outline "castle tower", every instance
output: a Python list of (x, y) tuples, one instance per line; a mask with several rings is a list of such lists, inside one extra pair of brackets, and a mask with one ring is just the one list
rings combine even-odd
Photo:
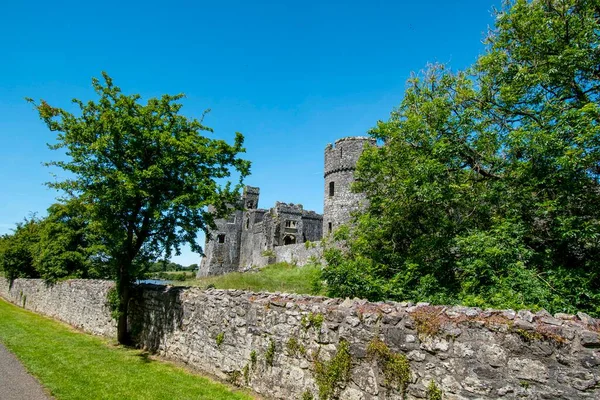
[(376, 145), (376, 140), (368, 137), (346, 137), (336, 141), (334, 145), (329, 144), (325, 149), (324, 194), (323, 236), (328, 235), (340, 226), (350, 221), (352, 212), (358, 210), (365, 201), (365, 195), (351, 192), (351, 186), (354, 181), (354, 174), (357, 162), (366, 145)]

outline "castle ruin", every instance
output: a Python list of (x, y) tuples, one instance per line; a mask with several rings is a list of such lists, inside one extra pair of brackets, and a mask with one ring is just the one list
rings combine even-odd
[(260, 188), (245, 186), (240, 202), (228, 218), (215, 220), (216, 227), (207, 238), (205, 245), (205, 253), (199, 269), (198, 276), (208, 276), (249, 269), (254, 266), (259, 267), (281, 261), (294, 262), (301, 265), (307, 262), (311, 257), (320, 257), (320, 247), (308, 245), (308, 242), (319, 242), (322, 238), (350, 221), (352, 212), (363, 206), (365, 199), (363, 194), (351, 192), (356, 164), (366, 145), (376, 145), (376, 140), (366, 137), (346, 137), (336, 141), (334, 145), (330, 144), (325, 148), (324, 189), (324, 211), (323, 215), (307, 210), (300, 204), (276, 202), (274, 207), (267, 210), (258, 208)]

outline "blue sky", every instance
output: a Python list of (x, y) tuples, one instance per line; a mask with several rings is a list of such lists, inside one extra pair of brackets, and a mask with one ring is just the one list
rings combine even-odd
[[(429, 62), (447, 63), (454, 69), (466, 68), (484, 51), (482, 40), (493, 21), (492, 10), (501, 0), (341, 1), (203, 1), (135, 2), (31, 1), (3, 2), (0, 11), (0, 233), (10, 232), (13, 225), (34, 211), (42, 215), (58, 194), (42, 185), (53, 177), (42, 163), (59, 157), (45, 146), (54, 139), (23, 97), (43, 98), (52, 105), (67, 108), (72, 98), (92, 99), (91, 78), (106, 70), (125, 93), (140, 93), (143, 98), (185, 92), (183, 115), (200, 117), (204, 109), (213, 109), (204, 122), (215, 130), (214, 137), (230, 140), (237, 130), (246, 136), (247, 157), (254, 164), (247, 184), (261, 187), (260, 208), (270, 208), (276, 200), (303, 204), (305, 208), (323, 212), (323, 151), (326, 145), (344, 136), (364, 135), (379, 120), (386, 120), (391, 110), (400, 103), (409, 73), (420, 70)], [(185, 248), (182, 255), (173, 259), (185, 265), (199, 262), (199, 257)]]

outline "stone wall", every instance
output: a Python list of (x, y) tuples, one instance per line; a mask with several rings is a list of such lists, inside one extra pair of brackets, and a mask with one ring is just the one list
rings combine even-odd
[(305, 265), (313, 261), (320, 262), (322, 263), (322, 247), (320, 242), (309, 242), (307, 243), (300, 243), (291, 245), (274, 247), (273, 251), (275, 255), (275, 262), (285, 262), (301, 266)]
[(50, 285), (39, 279), (17, 279), (11, 284), (5, 279), (0, 276), (0, 296), (13, 303), (35, 312), (58, 319), (86, 332), (109, 337), (116, 337), (116, 322), (112, 320), (106, 299), (108, 292), (114, 285), (113, 281), (95, 280), (70, 280)]
[[(318, 389), (315, 377), (328, 369), (329, 360), (340, 360), (341, 349), (348, 343), (351, 369), (349, 379), (333, 380), (341, 400), (402, 399), (402, 395), (393, 382), (393, 371), (401, 372), (401, 368), (386, 369), (386, 365), (402, 366), (403, 356), (408, 361), (410, 370), (405, 395), (406, 399), (426, 399), (427, 388), (432, 381), (443, 391), (445, 400), (472, 399), (600, 399), (600, 322), (583, 314), (573, 315), (504, 311), (483, 311), (477, 308), (430, 306), (426, 304), (392, 303), (370, 303), (363, 300), (348, 300), (292, 295), (256, 293), (231, 290), (206, 290), (145, 285), (137, 287), (137, 300), (132, 305), (131, 328), (139, 344), (166, 357), (182, 361), (275, 399), (300, 399), (307, 389), (317, 398)], [(40, 281), (17, 281), (9, 292), (7, 284), (0, 285), (0, 294), (21, 305), (19, 290), (28, 293), (25, 306), (77, 324), (81, 327), (101, 326), (108, 316), (99, 292), (111, 286), (108, 282), (68, 281), (47, 289)], [(369, 344), (376, 344), (385, 358), (369, 357)], [(45, 301), (51, 305), (40, 308)], [(397, 362), (385, 364), (385, 359)]]

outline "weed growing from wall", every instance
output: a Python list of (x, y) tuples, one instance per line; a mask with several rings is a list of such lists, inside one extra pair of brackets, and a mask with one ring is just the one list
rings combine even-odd
[(314, 365), (314, 373), (319, 392), (319, 400), (331, 400), (338, 399), (339, 394), (349, 380), (352, 366), (352, 361), (349, 349), (349, 344), (346, 340), (341, 339), (336, 353), (330, 361), (324, 362), (320, 361), (318, 354), (315, 358)]
[(273, 364), (275, 352), (275, 341), (272, 339), (270, 339), (269, 345), (265, 353), (265, 358), (267, 365), (272, 366)]
[(428, 386), (426, 393), (426, 399), (429, 400), (442, 400), (443, 393), (433, 380), (431, 380)]
[(222, 343), (223, 343), (224, 339), (224, 332), (219, 332), (221, 333), (217, 334), (216, 338), (215, 338), (217, 346), (220, 348)]
[(407, 386), (410, 381), (411, 377), (410, 365), (407, 359), (404, 355), (392, 352), (386, 344), (378, 338), (374, 338), (369, 344), (367, 348), (367, 354), (371, 357), (376, 360), (383, 373), (385, 381), (384, 383), (387, 388), (399, 390), (404, 395)]
[(303, 315), (301, 321), (301, 326), (307, 331), (310, 327), (314, 327), (316, 331), (320, 331), (324, 320), (324, 318), (323, 314), (319, 313), (315, 314), (311, 312), (311, 313)]
[(288, 352), (288, 356), (293, 357), (294, 357), (298, 354), (305, 355), (306, 353), (306, 348), (300, 343), (298, 341), (295, 337), (291, 337), (288, 341), (286, 345)]

